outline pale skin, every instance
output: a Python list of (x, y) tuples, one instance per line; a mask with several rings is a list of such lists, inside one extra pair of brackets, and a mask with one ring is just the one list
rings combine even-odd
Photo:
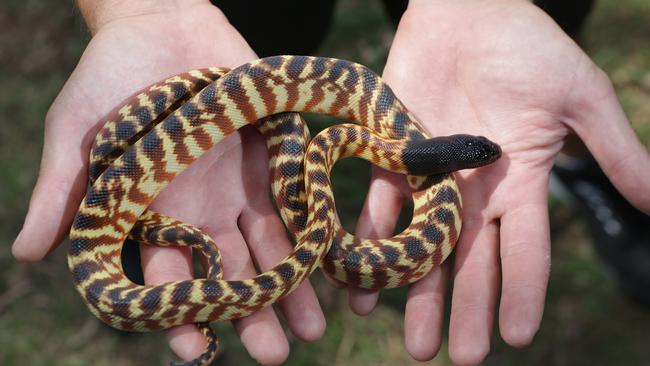
[[(566, 137), (572, 131), (580, 136), (614, 184), (633, 205), (650, 214), (650, 157), (631, 129), (605, 74), (541, 11), (523, 0), (452, 1), (411, 0), (395, 36), (383, 77), (432, 135), (463, 133), (484, 135), (501, 144), (505, 155), (496, 165), (458, 174), (464, 202), (464, 228), (453, 260), (409, 288), (405, 317), (405, 347), (416, 360), (428, 360), (438, 353), (442, 335), (444, 297), (449, 278), (453, 279), (451, 315), (449, 333), (449, 357), (458, 365), (480, 364), (489, 351), (493, 321), (498, 305), (500, 334), (507, 343), (518, 348), (531, 342), (540, 324), (550, 267), (550, 245), (547, 203), (549, 170)], [(79, 5), (94, 35), (80, 62), (47, 114), (45, 142), (39, 179), (34, 190), (25, 223), (11, 250), (18, 260), (38, 261), (56, 247), (66, 235), (85, 186), (87, 155), (99, 121), (126, 98), (151, 83), (180, 72), (204, 66), (235, 66), (257, 57), (218, 10), (205, 1), (152, 3), (114, 2), (106, 5), (83, 0)], [(246, 129), (221, 143), (183, 173), (156, 200), (152, 208), (200, 227), (215, 238), (223, 254), (226, 278), (245, 278), (272, 266), (291, 249), (267, 195), (266, 154), (263, 142), (254, 130)], [(376, 169), (356, 233), (367, 236), (389, 236), (406, 193), (401, 178)], [(288, 356), (289, 343), (272, 308), (233, 323), (250, 355), (264, 365), (280, 364)], [(325, 330), (325, 320), (312, 287), (307, 282), (279, 304), (293, 334), (306, 341), (318, 340)], [(188, 252), (176, 249), (148, 247), (142, 249), (145, 281), (151, 284), (192, 277)], [(181, 357), (189, 360), (203, 351), (204, 340), (191, 324), (166, 331), (171, 348)], [(368, 314), (376, 304), (378, 292), (349, 289), (350, 307), (358, 314)]]

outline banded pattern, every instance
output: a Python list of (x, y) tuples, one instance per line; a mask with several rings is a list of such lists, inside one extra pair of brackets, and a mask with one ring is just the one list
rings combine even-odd
[[(416, 281), (445, 259), (453, 249), (461, 226), (461, 199), (451, 171), (489, 164), (501, 156), (499, 147), (485, 138), (463, 135), (426, 139), (424, 132), (415, 119), (376, 74), (363, 66), (342, 60), (299, 56), (278, 56), (258, 60), (229, 71), (222, 69), (204, 69), (176, 76), (153, 86), (130, 100), (113, 115), (98, 136), (91, 153), (90, 186), (73, 223), (70, 235), (69, 265), (75, 285), (92, 312), (102, 320), (118, 329), (138, 331), (157, 330), (188, 323), (199, 323), (240, 318), (271, 304), (292, 291), (319, 265), (337, 279), (362, 287), (379, 288), (400, 286)], [(282, 218), (296, 243), (292, 252), (272, 269), (248, 280), (227, 281), (222, 279), (219, 253), (215, 243), (198, 229), (146, 209), (152, 200), (181, 171), (226, 136), (248, 124), (255, 124), (265, 138), (270, 156), (271, 189)], [(408, 176), (414, 202), (413, 222), (404, 232), (390, 239), (370, 240), (356, 238), (339, 227), (328, 173), (336, 160), (356, 155), (389, 170), (405, 174), (416, 172), (429, 176)], [(123, 241), (128, 237), (149, 244), (194, 246), (209, 260), (207, 278), (144, 287), (133, 283), (124, 275), (119, 258)], [(328, 128), (309, 142), (309, 131), (300, 116), (298, 110), (320, 113), (359, 123)], [(192, 364), (205, 364), (217, 351), (209, 349), (201, 360), (194, 360)]]

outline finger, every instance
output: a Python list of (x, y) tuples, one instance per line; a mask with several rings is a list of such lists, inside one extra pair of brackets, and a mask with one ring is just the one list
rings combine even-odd
[[(141, 245), (141, 256), (144, 279), (146, 284), (157, 285), (173, 281), (193, 279), (191, 253), (190, 248), (182, 248), (158, 247)], [(204, 352), (207, 345), (205, 338), (195, 325), (188, 324), (169, 329), (165, 333), (168, 342), (173, 351), (180, 357), (186, 360), (190, 360), (200, 355)]]
[(617, 98), (612, 85), (607, 76), (587, 59), (584, 68), (580, 70), (576, 77), (575, 87), (567, 100), (566, 108), (569, 119), (566, 121), (582, 139), (610, 180), (629, 202), (646, 213), (650, 215), (650, 196), (646, 193), (650, 191), (650, 154), (637, 138), (626, 117)]
[(355, 313), (359, 315), (365, 315), (369, 314), (373, 310), (377, 303), (379, 296), (379, 290), (365, 289), (351, 286), (347, 288), (349, 297), (348, 300), (351, 310)]
[[(456, 257), (449, 334), (449, 355), (454, 364), (467, 365), (475, 365), (480, 363), (489, 352), (491, 333), (499, 279), (497, 240), (498, 230), (497, 224), (482, 217), (473, 217), (466, 215), (463, 219), (463, 227), (456, 251)], [(472, 212), (468, 207), (467, 211)]]
[[(267, 270), (278, 264), (291, 251), (292, 247), (287, 237), (284, 227), (267, 196), (261, 202), (257, 202), (243, 212), (239, 220), (240, 229), (251, 251), (253, 257), (259, 269), (263, 271)], [(292, 333), (302, 340), (307, 341), (314, 341), (319, 339), (325, 331), (325, 318), (321, 309), (315, 293), (309, 281), (305, 281), (293, 292), (282, 299), (279, 303), (280, 308), (286, 318)]]
[[(502, 280), (502, 288), (499, 315), (499, 327), (503, 339), (512, 346), (524, 346), (530, 343), (539, 327), (544, 309), (544, 303), (550, 268), (550, 232), (547, 202), (547, 179), (543, 178), (525, 185), (528, 189), (520, 194), (513, 192), (512, 199), (520, 202), (505, 203), (507, 207), (511, 207), (501, 218), (500, 225)], [(527, 197), (520, 200), (516, 198)]]
[(31, 197), (27, 214), (22, 228), (12, 246), (12, 253), (16, 259), (23, 261), (37, 261), (41, 259), (57, 246), (67, 234), (77, 209), (84, 193), (87, 175), (84, 167), (89, 147), (73, 123), (68, 123), (63, 116), (54, 118), (49, 113), (46, 124), (45, 140), (39, 176)]
[[(289, 343), (277, 317), (271, 306), (258, 311), (247, 317), (233, 321), (233, 325), (248, 353), (258, 362), (265, 365), (274, 365), (282, 363), (289, 355)], [(251, 278), (257, 274), (245, 241), (238, 229), (232, 230), (222, 230), (211, 234), (222, 250), (224, 261), (224, 276), (229, 279), (238, 279)]]
[[(289, 349), (288, 342), (277, 318), (271, 308), (265, 308), (245, 318), (233, 321), (234, 326), (249, 354), (261, 364), (272, 365), (281, 363), (288, 355)], [(142, 247), (143, 269), (146, 283), (161, 283), (192, 278), (191, 259), (187, 248)], [(232, 228), (219, 227), (205, 232), (213, 237), (220, 247), (224, 260), (224, 277), (230, 279), (250, 278), (256, 274), (254, 267), (243, 238), (236, 227)], [(194, 325), (184, 325), (166, 331), (167, 338), (173, 351), (184, 359), (190, 360), (198, 356), (206, 349), (206, 339)]]
[(449, 271), (449, 266), (446, 261), (442, 266), (436, 269), (409, 287), (405, 313), (405, 338), (406, 348), (413, 358), (419, 361), (426, 361), (432, 359), (439, 351), (441, 344), (441, 337), (444, 320), (444, 299), (448, 281)]
[[(355, 232), (356, 236), (364, 238), (383, 238), (391, 236), (403, 204), (404, 196), (404, 191), (408, 189), (402, 176), (397, 175), (373, 166), (373, 176), (371, 180), (369, 189)], [(352, 311), (360, 315), (368, 314), (373, 310), (377, 302), (379, 295), (379, 291), (349, 287), (349, 304)]]

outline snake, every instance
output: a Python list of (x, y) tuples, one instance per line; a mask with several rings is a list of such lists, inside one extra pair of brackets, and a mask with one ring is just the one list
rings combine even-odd
[[(462, 226), (462, 199), (453, 172), (491, 164), (501, 157), (500, 146), (484, 137), (464, 134), (430, 137), (420, 123), (378, 75), (363, 65), (340, 59), (305, 56), (274, 56), (256, 60), (232, 69), (212, 67), (179, 74), (150, 86), (126, 101), (104, 120), (89, 154), (89, 185), (69, 231), (68, 263), (74, 285), (91, 312), (106, 324), (124, 331), (154, 331), (194, 322), (209, 340), (204, 354), (182, 365), (210, 365), (221, 348), (208, 323), (243, 318), (291, 293), (319, 267), (335, 280), (368, 289), (394, 288), (415, 282), (441, 264), (453, 250)], [(217, 243), (199, 228), (147, 208), (158, 194), (189, 165), (229, 135), (250, 124), (263, 136), (269, 155), (270, 191), (294, 247), (278, 264), (250, 279), (224, 280), (222, 262)], [(413, 198), (412, 223), (402, 232), (387, 239), (364, 239), (346, 232), (338, 221), (329, 173), (336, 161), (349, 157), (359, 157), (384, 169), (405, 175)], [(191, 247), (205, 259), (205, 277), (156, 285), (135, 284), (125, 275), (121, 261), (122, 245), (128, 238), (144, 245), (181, 246)], [(328, 115), (347, 122), (326, 128), (312, 138), (300, 111)]]

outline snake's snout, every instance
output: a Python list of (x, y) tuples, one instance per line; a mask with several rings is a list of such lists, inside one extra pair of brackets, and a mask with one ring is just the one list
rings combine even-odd
[(419, 175), (430, 175), (453, 172), (458, 170), (476, 168), (493, 163), (500, 158), (502, 151), (499, 145), (482, 136), (460, 134), (409, 142), (401, 155), (410, 174)]
[(500, 146), (483, 136), (475, 136), (467, 135), (470, 137), (465, 140), (465, 145), (469, 155), (466, 162), (470, 165), (475, 164), (474, 166), (468, 166), (468, 168), (472, 168), (490, 164), (501, 158), (502, 151)]

